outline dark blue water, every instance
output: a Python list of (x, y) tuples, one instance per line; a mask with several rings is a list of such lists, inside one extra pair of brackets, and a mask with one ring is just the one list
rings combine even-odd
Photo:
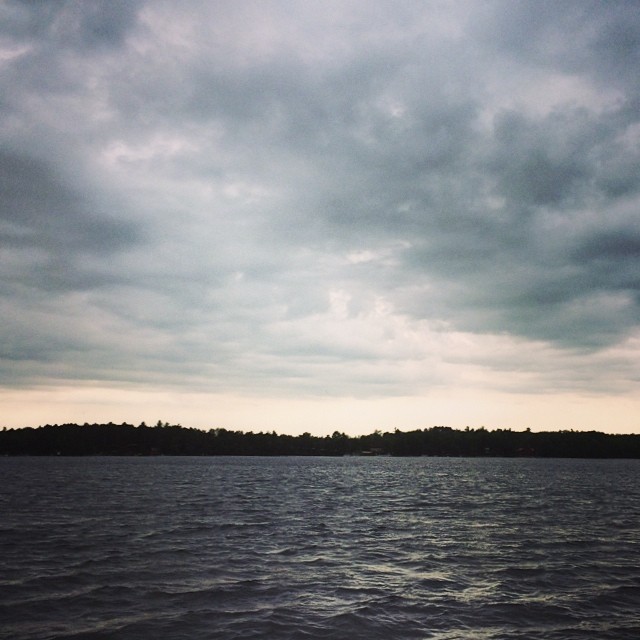
[(640, 639), (640, 461), (535, 460), (531, 459), (255, 458), (0, 458), (0, 637), (14, 640), (66, 638), (247, 639), (267, 638), (502, 639)]

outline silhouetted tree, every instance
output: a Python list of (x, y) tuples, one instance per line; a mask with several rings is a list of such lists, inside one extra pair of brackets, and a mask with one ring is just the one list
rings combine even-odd
[(279, 435), (275, 432), (243, 432), (217, 428), (206, 431), (158, 422), (155, 427), (149, 427), (143, 422), (137, 427), (127, 423), (46, 425), (35, 428), (10, 429), (4, 428), (0, 431), (0, 455), (298, 455), (359, 455), (430, 456), (522, 456), (604, 458), (610, 457), (640, 458), (640, 435), (617, 435), (598, 432), (565, 431), (533, 432), (529, 429), (525, 431), (474, 429), (455, 430), (443, 425), (421, 430), (384, 432), (377, 430), (370, 434), (352, 437), (338, 431), (329, 436), (315, 436), (308, 432), (297, 436)]

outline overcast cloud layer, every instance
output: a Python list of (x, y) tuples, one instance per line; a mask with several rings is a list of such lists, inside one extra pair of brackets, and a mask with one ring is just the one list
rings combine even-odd
[(1, 3), (0, 7), (0, 385), (13, 388), (94, 382), (116, 386), (294, 397), (302, 395), (372, 397), (422, 394), (435, 387), (488, 387), (515, 392), (631, 393), (638, 388), (640, 351), (640, 15), (637, 2), (401, 2), (340, 2), (79, 1)]

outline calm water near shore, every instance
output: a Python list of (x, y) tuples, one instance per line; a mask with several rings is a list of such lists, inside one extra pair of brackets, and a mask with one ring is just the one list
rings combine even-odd
[(411, 458), (155, 458), (2, 458), (0, 466), (0, 639), (41, 640), (58, 638), (115, 639), (315, 639), (589, 639), (640, 639), (640, 460), (595, 460)]

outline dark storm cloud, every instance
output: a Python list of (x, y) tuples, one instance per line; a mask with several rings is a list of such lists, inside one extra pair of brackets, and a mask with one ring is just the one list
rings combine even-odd
[[(451, 304), (471, 299), (480, 311), (486, 303), (491, 306), (493, 328), (557, 341), (561, 344), (597, 344), (617, 339), (622, 333), (635, 327), (639, 311), (637, 295), (638, 280), (629, 265), (640, 257), (631, 238), (638, 233), (637, 197), (640, 180), (630, 169), (640, 160), (637, 147), (626, 150), (620, 141), (633, 124), (616, 112), (591, 115), (582, 110), (567, 109), (541, 118), (528, 118), (511, 112), (496, 118), (493, 139), (487, 142), (488, 158), (485, 175), (493, 178), (493, 195), (502, 199), (498, 212), (480, 211), (478, 220), (453, 233), (437, 246), (439, 260), (436, 269), (445, 279), (450, 265), (459, 284), (467, 282), (470, 293)], [(607, 311), (606, 294), (626, 296), (624, 308)], [(591, 257), (607, 253), (606, 266)], [(582, 314), (585, 322), (576, 322), (576, 314)], [(464, 250), (456, 253), (456, 245)]]
[[(59, 289), (89, 288), (109, 279), (105, 273), (91, 274), (82, 260), (90, 256), (108, 256), (130, 247), (139, 235), (138, 229), (131, 223), (111, 218), (108, 212), (99, 210), (87, 194), (76, 193), (57, 176), (55, 171), (44, 162), (22, 155), (0, 151), (0, 190), (2, 194), (2, 206), (0, 210), (0, 245), (4, 251), (18, 252), (26, 256), (18, 272), (5, 271), (5, 282), (17, 281), (48, 290)], [(31, 254), (36, 258), (32, 263), (28, 258)]]
[(530, 67), (540, 66), (572, 73), (584, 73), (597, 78), (606, 84), (619, 84), (626, 90), (638, 81), (633, 69), (640, 60), (640, 19), (635, 0), (629, 0), (612, 3), (601, 0), (570, 0), (561, 3), (545, 0), (538, 2), (500, 0), (491, 4), (491, 11), (482, 12), (471, 28), (471, 32), (480, 38), (485, 45), (506, 52)]
[(116, 0), (105, 2), (98, 0), (41, 0), (37, 7), (28, 0), (7, 0), (3, 5), (0, 15), (2, 22), (0, 26), (0, 33), (16, 42), (30, 41), (65, 48), (76, 48), (92, 50), (96, 47), (107, 46), (116, 46), (121, 44), (137, 13), (138, 3), (125, 0)]
[[(348, 394), (349, 376), (336, 374), (341, 359), (359, 367), (352, 382), (388, 377), (387, 386), (396, 390), (409, 382), (393, 368), (413, 358), (424, 327), (547, 341), (556, 348), (593, 351), (616, 344), (638, 330), (639, 296), (640, 99), (637, 74), (640, 26), (636, 3), (577, 2), (399, 3), (336, 2), (321, 8), (294, 3), (8, 2), (0, 10), (3, 83), (0, 101), (1, 242), (7, 251), (2, 267), (4, 306), (14, 310), (12, 359), (39, 360), (19, 319), (26, 312), (34, 319), (34, 340), (54, 363), (57, 355), (71, 368), (101, 378), (171, 377), (179, 373), (234, 386), (297, 380), (303, 387), (334, 377)], [(63, 291), (65, 299), (41, 301), (34, 291)], [(47, 328), (45, 316), (68, 319)]]
[(90, 197), (84, 194), (75, 193), (43, 162), (24, 156), (0, 152), (0, 187), (3, 193), (2, 221), (7, 224), (6, 240), (18, 245), (31, 243), (44, 247), (53, 252), (111, 252), (128, 245), (134, 241), (135, 227), (122, 221), (110, 220), (106, 212), (91, 210)]

